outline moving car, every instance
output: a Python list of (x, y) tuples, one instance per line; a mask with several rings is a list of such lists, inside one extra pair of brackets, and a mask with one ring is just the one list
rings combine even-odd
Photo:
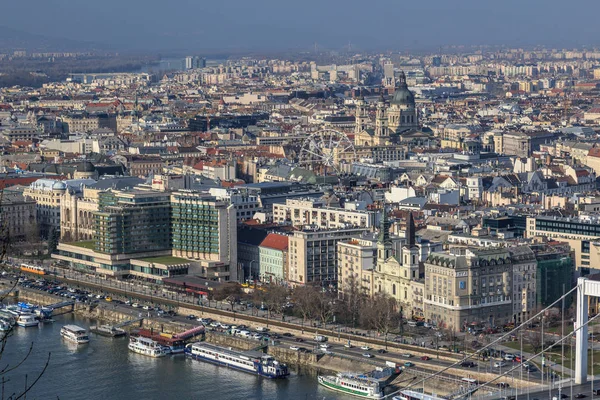
[(363, 353), (362, 356), (368, 358), (373, 358), (374, 356), (372, 354), (368, 353)]

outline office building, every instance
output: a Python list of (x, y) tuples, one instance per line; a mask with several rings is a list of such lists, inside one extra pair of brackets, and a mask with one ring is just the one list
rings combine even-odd
[(549, 238), (558, 241), (568, 243), (574, 253), (575, 268), (587, 272), (595, 266), (600, 259), (600, 246), (597, 241), (600, 236), (600, 224), (597, 216), (592, 216), (576, 218), (570, 218), (537, 216), (537, 217), (527, 217), (527, 237), (532, 238), (539, 236)]
[(456, 331), (463, 331), (471, 325), (486, 325), (499, 326), (513, 320), (512, 276), (513, 268), (509, 252), (505, 249), (482, 250), (478, 249), (454, 249), (449, 252), (430, 254), (425, 263), (424, 317), (427, 321), (440, 327)]
[(171, 194), (172, 217), (171, 221), (172, 241), (172, 251), (174, 256), (193, 260), (198, 269), (196, 272), (201, 276), (207, 279), (226, 280), (238, 280), (237, 249), (237, 228), (236, 209), (228, 202), (218, 200), (209, 194), (183, 190)]

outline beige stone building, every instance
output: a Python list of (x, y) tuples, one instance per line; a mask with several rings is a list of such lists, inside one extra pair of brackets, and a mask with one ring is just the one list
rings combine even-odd
[(12, 191), (5, 189), (1, 195), (0, 229), (2, 229), (0, 235), (4, 236), (5, 234), (13, 241), (20, 240), (24, 238), (31, 237), (37, 234), (37, 221), (36, 202), (32, 200), (27, 200), (21, 193)]
[(536, 282), (537, 266), (537, 260), (534, 252), (527, 246), (508, 247), (513, 267), (512, 279), (513, 289), (512, 287), (513, 304), (513, 318), (517, 324), (525, 321), (535, 314), (537, 302)]
[(97, 190), (88, 188), (83, 188), (83, 194), (66, 192), (60, 204), (60, 220), (61, 240), (67, 242), (87, 240), (92, 240), (95, 232), (94, 212), (98, 211), (98, 203)]
[(296, 231), (289, 237), (288, 272), (287, 281), (293, 286), (311, 283), (334, 287), (337, 285), (338, 275), (338, 242), (345, 241), (361, 236), (368, 228), (358, 228), (351, 228), (321, 230), (317, 228)]
[(352, 227), (371, 228), (374, 224), (375, 215), (373, 211), (347, 209), (336, 207), (328, 207), (323, 200), (313, 199), (287, 199), (285, 204), (277, 203), (273, 204), (273, 220), (277, 223), (290, 223), (294, 226), (299, 227), (307, 225), (313, 225), (320, 228), (333, 229)]
[(480, 250), (476, 249), (454, 249), (450, 252), (430, 254), (425, 263), (424, 315), (426, 320), (440, 327), (456, 331), (463, 330), (474, 324), (482, 324), (501, 325), (513, 320), (513, 302), (511, 277), (513, 272), (513, 266), (511, 256), (507, 249)]
[(354, 238), (338, 242), (337, 246), (338, 272), (338, 292), (341, 298), (345, 296), (345, 292), (349, 290), (351, 285), (357, 285), (362, 293), (368, 296), (372, 296), (373, 292), (373, 272), (376, 265), (377, 255), (377, 242), (371, 233), (358, 238)]

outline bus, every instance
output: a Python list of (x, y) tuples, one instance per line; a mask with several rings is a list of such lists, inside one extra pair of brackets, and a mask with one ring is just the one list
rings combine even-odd
[(20, 266), (21, 271), (40, 275), (46, 275), (47, 273), (46, 269), (42, 267), (38, 266), (31, 265), (25, 264), (21, 264), (21, 268)]

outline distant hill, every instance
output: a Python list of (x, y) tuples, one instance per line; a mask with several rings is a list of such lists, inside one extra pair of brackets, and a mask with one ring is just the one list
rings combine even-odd
[(0, 52), (20, 50), (33, 51), (79, 51), (102, 50), (107, 50), (108, 46), (71, 39), (59, 38), (49, 36), (34, 34), (7, 27), (0, 26)]

